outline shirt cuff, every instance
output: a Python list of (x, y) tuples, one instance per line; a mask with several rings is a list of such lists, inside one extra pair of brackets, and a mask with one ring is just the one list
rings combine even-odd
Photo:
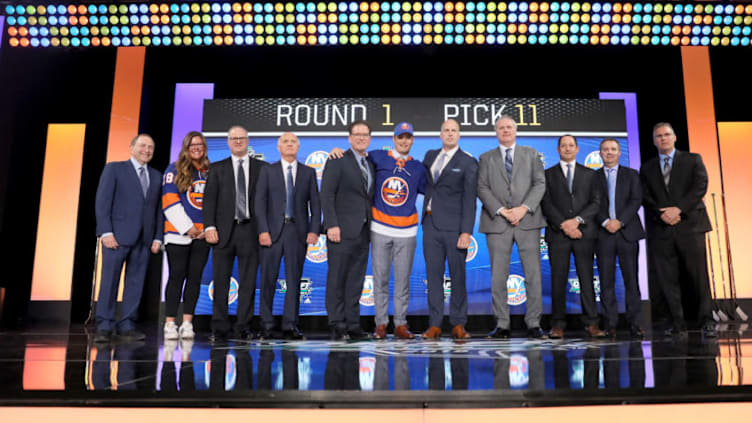
[(204, 232), (207, 232), (211, 230), (215, 230), (215, 231), (217, 230), (216, 227), (212, 226), (207, 226), (209, 227), (204, 228)]
[(112, 232), (106, 232), (108, 233), (104, 233), (100, 235), (100, 238), (104, 238), (108, 236), (114, 236), (114, 233)]
[(604, 219), (601, 225), (601, 226), (605, 228), (607, 224), (610, 219)]

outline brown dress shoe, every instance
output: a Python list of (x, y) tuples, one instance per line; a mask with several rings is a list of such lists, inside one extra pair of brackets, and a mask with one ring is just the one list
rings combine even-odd
[(585, 331), (588, 337), (597, 338), (605, 338), (607, 334), (603, 331), (599, 329), (597, 325), (590, 325), (585, 328)]
[(431, 326), (429, 329), (422, 334), (422, 338), (427, 339), (439, 339), (441, 335), (441, 330), (440, 328), (435, 326)]
[(377, 339), (385, 339), (387, 333), (385, 324), (381, 324), (376, 327), (376, 329), (374, 333), (374, 338)]
[(400, 339), (414, 339), (415, 335), (409, 331), (407, 325), (398, 325), (394, 330), (394, 336)]
[(465, 329), (463, 325), (455, 325), (452, 331), (452, 337), (455, 339), (466, 339), (471, 338), (471, 336)]
[(549, 334), (549, 338), (554, 339), (561, 339), (564, 337), (564, 333), (562, 328), (558, 327), (553, 327), (550, 332)]

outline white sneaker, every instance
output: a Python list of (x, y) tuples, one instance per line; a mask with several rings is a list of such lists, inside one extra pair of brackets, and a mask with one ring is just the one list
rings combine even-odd
[(175, 322), (171, 321), (165, 323), (163, 331), (165, 341), (166, 340), (177, 340), (179, 336), (178, 333), (178, 328)]
[(192, 323), (184, 321), (180, 326), (179, 329), (179, 334), (181, 338), (186, 339), (190, 339), (194, 338), (195, 334), (194, 332)]

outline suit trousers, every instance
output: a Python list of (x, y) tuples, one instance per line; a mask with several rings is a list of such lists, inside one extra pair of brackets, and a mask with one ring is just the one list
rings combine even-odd
[(542, 312), (542, 294), (540, 248), (540, 229), (524, 230), (517, 228), (512, 228), (503, 233), (490, 233), (486, 234), (492, 273), (492, 304), (497, 327), (504, 329), (510, 329), (510, 319), (507, 287), (513, 243), (516, 242), (525, 275), (526, 307), (525, 321), (528, 328), (540, 327), (540, 320)]
[(450, 322), (452, 326), (466, 324), (467, 317), (466, 263), (467, 249), (457, 249), (459, 233), (451, 231), (440, 231), (434, 227), (431, 215), (427, 215), (423, 221), (423, 248), (426, 265), (429, 311), (429, 326), (441, 327), (444, 313), (444, 284), (445, 262), (448, 262), (449, 271), (451, 280), (451, 295), (449, 308), (450, 314)]
[[(683, 235), (675, 235), (664, 238), (655, 238), (649, 239), (649, 251), (655, 258), (655, 268), (657, 279), (661, 285), (665, 300), (668, 305), (675, 329), (687, 329), (682, 304), (682, 290), (688, 290), (698, 303), (698, 322), (701, 324), (712, 321), (712, 306), (707, 269), (705, 234), (700, 232)], [(685, 266), (687, 279), (680, 282), (679, 277), (679, 266)]]
[(375, 318), (376, 325), (388, 324), (389, 281), (392, 265), (394, 266), (394, 327), (407, 324), (406, 318), (409, 300), (409, 282), (417, 242), (415, 236), (402, 238), (383, 235), (375, 232), (371, 232), (371, 247), (373, 280), (374, 284)]
[(598, 317), (593, 280), (593, 269), (595, 241), (587, 239), (571, 240), (556, 240), (549, 242), (549, 256), (551, 271), (552, 301), (552, 326), (564, 329), (566, 325), (566, 292), (569, 278), (570, 254), (574, 253), (576, 273), (579, 280), (583, 322), (586, 325), (598, 324)]
[[(120, 245), (114, 250), (102, 247), (102, 265), (100, 289), (96, 310), (97, 329), (110, 331), (114, 329), (123, 332), (134, 329), (134, 322), (137, 316), (145, 279), (150, 251), (150, 245), (144, 243), (139, 239), (136, 244), (129, 246)], [(116, 303), (121, 272), (124, 263), (126, 265), (122, 303), (120, 309), (120, 318), (115, 322)]]
[(260, 247), (261, 273), (260, 311), (263, 326), (269, 331), (274, 325), (273, 311), (273, 301), (282, 257), (284, 256), (286, 289), (282, 325), (282, 330), (290, 330), (297, 325), (300, 297), (300, 281), (306, 253), (306, 244), (300, 240), (294, 222), (284, 224), (280, 238), (269, 247)]
[(213, 261), (214, 293), (212, 324), (212, 331), (219, 333), (226, 334), (231, 330), (228, 314), (228, 298), (232, 271), (235, 257), (238, 259), (238, 302), (236, 328), (236, 332), (249, 331), (252, 318), (258, 265), (258, 233), (252, 220), (242, 224), (234, 223), (230, 239), (224, 248), (213, 247)]
[(362, 292), (367, 267), (370, 229), (364, 224), (360, 234), (354, 239), (343, 239), (338, 243), (327, 241), (328, 268), (325, 300), (329, 324), (343, 330), (354, 331), (361, 330), (360, 323), (360, 309), (359, 302)]
[(625, 288), (626, 317), (629, 324), (635, 326), (640, 326), (640, 317), (641, 299), (638, 281), (638, 260), (639, 245), (637, 241), (627, 241), (620, 233), (612, 234), (605, 234), (601, 233), (596, 244), (596, 254), (600, 280), (601, 293), (600, 293), (602, 312), (605, 319), (605, 328), (610, 329), (616, 329), (618, 322), (618, 310), (615, 289), (615, 271), (617, 256)]
[(178, 307), (182, 297), (183, 305), (183, 314), (193, 315), (198, 300), (202, 276), (209, 252), (209, 247), (205, 240), (195, 239), (189, 245), (169, 244), (165, 247), (167, 255), (169, 270), (169, 275), (165, 291), (165, 312), (167, 317), (176, 317)]

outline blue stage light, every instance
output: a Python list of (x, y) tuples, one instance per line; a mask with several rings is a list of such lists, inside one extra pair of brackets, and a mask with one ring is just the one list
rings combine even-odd
[(359, 10), (358, 3), (356, 2), (351, 2), (348, 4), (348, 8), (350, 12), (356, 12)]
[(219, 13), (221, 10), (221, 5), (217, 3), (212, 3), (211, 7), (211, 11), (214, 13)]
[(535, 35), (530, 35), (527, 40), (529, 44), (537, 44), (537, 36)]
[(522, 12), (527, 12), (528, 8), (529, 8), (527, 3), (523, 2), (519, 4), (519, 10)]
[(309, 3), (306, 4), (306, 10), (308, 13), (312, 13), (316, 11), (316, 7), (314, 3), (309, 2)]
[(412, 32), (418, 34), (422, 32), (422, 27), (420, 24), (416, 23), (412, 25)]
[(42, 48), (43, 47), (49, 47), (50, 43), (49, 39), (45, 38), (44, 37), (41, 41)]
[[(589, 37), (586, 35), (580, 35), (579, 40), (580, 44), (587, 45), (589, 41)], [(573, 37), (571, 38), (575, 38), (577, 37)]]
[[(200, 31), (204, 34), (211, 34), (212, 30), (212, 27), (209, 25), (207, 24), (202, 26), (202, 31)], [(250, 24), (249, 25), (246, 25), (251, 28), (248, 32), (250, 33), (252, 30), (252, 28)]]
[(737, 26), (734, 26), (732, 30), (732, 35), (733, 35), (737, 36), (741, 34), (741, 28)]
[(449, 34), (453, 33), (454, 31), (454, 25), (450, 23), (451, 24), (446, 24), (444, 27), (444, 31)]
[(596, 24), (600, 23), (601, 19), (601, 16), (597, 14), (593, 14), (591, 18), (591, 21)]
[(690, 25), (692, 22), (692, 16), (688, 15), (685, 15), (682, 21), (684, 25)]
[(168, 46), (172, 44), (172, 39), (168, 36), (162, 36), (161, 38), (163, 46)]
[(700, 44), (705, 46), (709, 45), (710, 41), (710, 38), (706, 36), (703, 36), (700, 41)]
[(192, 37), (192, 43), (195, 45), (202, 45), (203, 43), (202, 37), (198, 35)]
[(158, 26), (153, 26), (151, 29), (151, 33), (154, 35), (160, 35), (161, 33), (161, 28)]
[(531, 24), (530, 26), (529, 24), (528, 31), (532, 34), (537, 34), (538, 32), (538, 26), (535, 24)]
[(162, 42), (160, 38), (159, 37), (155, 37), (154, 39), (153, 37), (152, 44), (155, 46), (160, 46)]
[(454, 43), (454, 39), (453, 35), (449, 34), (444, 37), (444, 43), (447, 44), (452, 44)]
[(244, 37), (240, 35), (237, 35), (233, 38), (234, 44), (239, 45), (243, 45), (244, 43)]
[(731, 16), (725, 16), (723, 19), (723, 23), (726, 25), (731, 25), (733, 22), (733, 17)]
[(327, 41), (328, 44), (337, 44), (337, 41), (338, 39), (336, 35), (329, 35)]
[(740, 42), (739, 38), (737, 37), (733, 37), (731, 40), (731, 45), (734, 46), (738, 46)]
[(546, 35), (540, 35), (538, 38), (538, 40), (539, 44), (544, 45), (548, 43), (548, 36)]
[(327, 29), (325, 24), (321, 24), (317, 25), (317, 33), (322, 34), (322, 33), (326, 33)]
[(401, 21), (401, 17), (399, 13), (394, 12), (393, 14), (392, 12), (391, 18), (392, 22), (393, 22), (397, 23)]
[(316, 21), (316, 16), (313, 14), (307, 14), (306, 17), (306, 22), (309, 23), (315, 23)]
[(79, 35), (79, 31), (78, 27), (74, 27), (76, 26), (70, 28), (70, 34), (73, 36), (77, 36)]
[(580, 28), (579, 24), (572, 24), (570, 27), (570, 32), (574, 34), (575, 34), (579, 33), (580, 29)]
[(561, 22), (564, 23), (568, 23), (570, 19), (570, 18), (569, 14), (562, 14), (561, 18)]
[(622, 35), (620, 38), (620, 43), (623, 45), (628, 45), (630, 41), (630, 37), (626, 35)]
[[(273, 15), (269, 14), (265, 15), (264, 16), (264, 22), (267, 24), (272, 24), (274, 21)], [(228, 15), (224, 15), (226, 16), (231, 19), (232, 18)]]
[(710, 26), (703, 26), (702, 29), (702, 33), (703, 35), (707, 35), (711, 33), (712, 29)]
[(693, 36), (690, 40), (690, 44), (695, 46), (700, 44), (700, 38), (696, 36)]
[(468, 13), (465, 18), (466, 22), (471, 23), (475, 22), (475, 19), (476, 17), (474, 13)]
[(47, 37), (49, 34), (49, 29), (45, 27), (42, 27), (39, 32), (42, 37)]
[[(352, 14), (349, 14), (348, 19), (350, 23), (355, 23), (359, 22), (359, 19), (358, 14), (354, 13), (350, 13)], [(398, 19), (393, 20), (398, 23), (399, 19)]]
[[(306, 15), (304, 14), (297, 14), (295, 17), (295, 21), (300, 24), (306, 22)], [(258, 18), (258, 15), (257, 16)]]
[(512, 12), (516, 12), (518, 9), (518, 4), (515, 2), (513, 2), (508, 5), (508, 10)]
[[(103, 4), (101, 4), (98, 8), (99, 15), (100, 14), (106, 14), (108, 10), (107, 6)], [(48, 8), (48, 13), (50, 10), (50, 8)]]
[(566, 2), (568, 3), (562, 3), (561, 6), (561, 11), (564, 12), (569, 12), (570, 8), (570, 3)]
[(50, 18), (48, 20), (49, 24), (53, 26), (57, 25), (58, 23), (58, 18), (55, 16), (50, 16)]
[(600, 3), (593, 3), (591, 7), (591, 11), (595, 13), (599, 13), (601, 11), (602, 7)]
[(551, 4), (550, 9), (553, 12), (557, 12), (560, 10), (560, 6), (559, 2), (555, 2)]
[[(68, 24), (68, 18), (65, 16), (60, 16), (58, 20), (59, 24), (64, 26)], [(19, 17), (19, 19), (18, 20), (20, 25), (25, 25), (26, 23), (26, 18), (24, 17)]]
[(391, 3), (391, 10), (397, 12), (401, 10), (401, 6), (400, 3), (395, 1)]
[[(17, 25), (16, 24), (17, 20), (16, 19), (14, 16), (8, 16), (6, 19), (6, 23), (11, 26)], [(50, 20), (54, 18), (55, 17), (51, 17)]]
[[(203, 41), (205, 45), (212, 45), (213, 41), (212, 37), (208, 35), (206, 35), (203, 37)], [(251, 36), (246, 36), (246, 44), (252, 44), (253, 37)], [(251, 39), (250, 40), (250, 41), (247, 40)]]
[(720, 14), (723, 13), (723, 9), (724, 9), (722, 5), (716, 5), (714, 9), (714, 13), (716, 14)]
[(513, 13), (508, 16), (507, 21), (511, 23), (516, 23), (518, 19), (518, 15)]
[(506, 36), (502, 34), (496, 37), (496, 43), (499, 44), (506, 44)]
[(296, 3), (295, 7), (295, 11), (299, 13), (301, 13), (305, 11), (305, 5), (302, 3)]
[(370, 25), (370, 32), (376, 34), (378, 34), (380, 28), (378, 24), (374, 23)]
[(744, 46), (749, 46), (750, 42), (750, 39), (746, 37), (745, 37), (741, 39), (741, 45)]
[(121, 39), (118, 37), (113, 37), (111, 40), (112, 45), (118, 47), (116, 46), (120, 46), (121, 42)]
[(497, 38), (495, 35), (491, 34), (492, 35), (488, 35), (486, 40), (488, 44), (494, 44), (497, 42)]
[(666, 35), (670, 33), (671, 31), (671, 27), (668, 25), (665, 25), (661, 26), (661, 32)]
[(80, 45), (80, 40), (76, 37), (75, 37), (71, 39), (71, 45), (74, 47), (79, 47)]
[(558, 13), (555, 13), (550, 16), (550, 22), (554, 23), (558, 23), (560, 21), (560, 17)]
[[(360, 44), (368, 44), (370, 40), (370, 37), (367, 35), (361, 35), (360, 38)], [(330, 36), (333, 37), (336, 39), (336, 37), (334, 36)]]
[(373, 36), (372, 34), (370, 38), (371, 44), (379, 44), (380, 40), (379, 36), (374, 34)]
[(385, 23), (390, 23), (391, 21), (391, 15), (388, 13), (382, 13), (380, 16), (380, 22)]
[(752, 31), (750, 28), (751, 27), (744, 27), (742, 30), (742, 34), (746, 36), (750, 35), (750, 34)]
[(715, 16), (713, 19), (713, 23), (716, 25), (720, 25), (722, 23), (723, 19), (721, 16)]
[[(216, 15), (212, 15), (211, 19), (212, 23), (217, 24), (218, 24), (222, 23), (222, 17), (221, 15), (215, 14)], [(260, 23), (261, 19), (261, 17), (262, 16), (258, 15), (255, 17), (258, 18), (258, 22)]]
[(434, 16), (434, 22), (437, 23), (441, 23), (444, 21), (443, 16), (443, 14), (439, 13), (435, 13)]

